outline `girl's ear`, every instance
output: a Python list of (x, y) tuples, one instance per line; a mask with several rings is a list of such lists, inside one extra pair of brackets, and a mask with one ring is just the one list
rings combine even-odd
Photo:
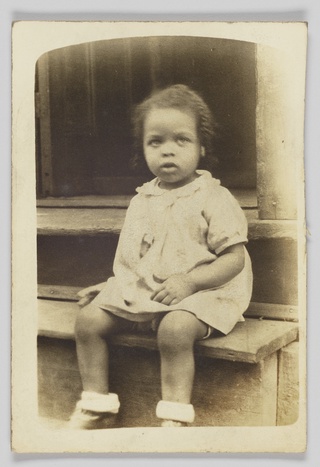
[(200, 153), (201, 157), (205, 157), (205, 147), (201, 146), (201, 148)]

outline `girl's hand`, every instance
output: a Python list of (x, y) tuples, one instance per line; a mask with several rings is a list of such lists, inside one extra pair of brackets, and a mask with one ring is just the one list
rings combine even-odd
[(85, 288), (78, 292), (77, 294), (80, 298), (79, 302), (78, 300), (78, 305), (82, 308), (88, 305), (100, 292), (105, 285), (107, 283), (101, 283), (96, 285)]
[(176, 274), (171, 276), (163, 282), (157, 290), (155, 290), (151, 296), (151, 300), (153, 300), (168, 306), (177, 304), (183, 299), (191, 295), (196, 292), (195, 284), (190, 280), (186, 274)]

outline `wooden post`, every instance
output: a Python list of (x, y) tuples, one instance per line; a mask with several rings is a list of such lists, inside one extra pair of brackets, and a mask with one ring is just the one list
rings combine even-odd
[(257, 87), (256, 133), (257, 137), (257, 190), (259, 214), (260, 219), (297, 219), (297, 183), (303, 176), (302, 156), (303, 152), (303, 108), (304, 104), (303, 97), (303, 83), (304, 73), (296, 64), (293, 57), (279, 50), (257, 44), (256, 59)]
[(40, 140), (40, 153), (41, 161), (38, 161), (41, 168), (41, 191), (43, 196), (52, 195), (53, 189), (52, 157), (51, 127), (50, 110), (49, 79), (49, 59), (48, 54), (45, 54), (40, 57), (37, 64), (38, 68), (38, 76), (39, 88), (35, 98), (37, 112), (37, 116), (39, 119), (40, 125), (39, 123), (40, 135), (37, 136)]
[(279, 372), (278, 395), (277, 420), (277, 425), (287, 425), (295, 423), (297, 421), (299, 413), (299, 342), (294, 342), (279, 350)]

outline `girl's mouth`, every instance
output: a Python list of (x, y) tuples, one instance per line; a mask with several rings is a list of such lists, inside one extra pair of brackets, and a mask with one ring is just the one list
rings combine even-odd
[(173, 163), (168, 163), (170, 162), (166, 163), (165, 163), (160, 166), (161, 169), (168, 170), (172, 170), (177, 168), (177, 165)]

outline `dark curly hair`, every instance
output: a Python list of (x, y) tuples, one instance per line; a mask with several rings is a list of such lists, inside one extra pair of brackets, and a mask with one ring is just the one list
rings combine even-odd
[(209, 170), (213, 168), (217, 162), (213, 153), (213, 143), (216, 132), (217, 125), (208, 106), (204, 101), (200, 95), (187, 86), (182, 84), (176, 84), (160, 90), (157, 90), (144, 100), (144, 101), (137, 105), (133, 113), (132, 122), (132, 126), (134, 142), (134, 155), (132, 159), (132, 168), (145, 172), (147, 168), (143, 152), (143, 139), (144, 123), (149, 110), (157, 108), (173, 108), (192, 111), (195, 116), (197, 123), (197, 127), (201, 145), (205, 148), (206, 157), (201, 159), (201, 168), (206, 168)]

